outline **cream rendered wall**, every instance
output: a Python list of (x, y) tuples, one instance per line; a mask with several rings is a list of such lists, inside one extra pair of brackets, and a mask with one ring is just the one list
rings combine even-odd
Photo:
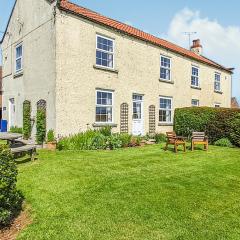
[[(126, 101), (129, 105), (129, 130), (132, 131), (132, 93), (144, 94), (144, 123), (145, 133), (149, 132), (148, 111), (149, 105), (154, 104), (156, 107), (156, 128), (157, 132), (164, 132), (168, 130), (172, 130), (172, 126), (158, 126), (158, 117), (159, 95), (173, 97), (173, 104), (174, 108), (191, 106), (191, 99), (199, 99), (201, 106), (209, 106), (213, 107), (215, 102), (221, 103), (221, 107), (230, 107), (231, 95), (231, 75), (200, 63), (191, 60), (166, 50), (138, 40), (80, 18), (64, 13), (58, 13), (56, 28), (57, 75), (56, 84), (56, 130), (59, 135), (66, 135), (85, 130), (95, 122), (95, 109), (96, 95), (95, 91), (97, 88), (114, 91), (114, 122), (117, 126), (114, 131), (119, 131), (120, 123), (120, 104)], [(96, 49), (96, 34), (101, 34), (111, 38), (115, 39), (115, 68), (118, 73), (94, 69)], [(160, 71), (160, 54), (170, 57), (172, 61), (172, 78), (174, 84), (165, 83), (159, 81)], [(191, 65), (197, 65), (200, 69), (200, 84), (201, 90), (192, 89), (190, 86), (191, 80)], [(221, 72), (222, 88), (223, 94), (214, 93), (214, 71)]]
[[(7, 30), (8, 33), (5, 37), (1, 47), (3, 51), (3, 105), (6, 109), (3, 113), (3, 119), (8, 119), (8, 104), (10, 98), (14, 98), (16, 106), (16, 125), (20, 127), (22, 124), (22, 105), (24, 100), (30, 100), (32, 105), (32, 117), (36, 116), (36, 104), (38, 100), (43, 99), (47, 101), (47, 127), (55, 129), (55, 82), (56, 76), (55, 53), (55, 36), (54, 3), (52, 4), (45, 0), (34, 1), (32, 0), (18, 0), (17, 2)], [(23, 70), (22, 74), (18, 75), (15, 74), (15, 48), (18, 43), (23, 43)], [(33, 137), (35, 130), (35, 126), (33, 129)]]

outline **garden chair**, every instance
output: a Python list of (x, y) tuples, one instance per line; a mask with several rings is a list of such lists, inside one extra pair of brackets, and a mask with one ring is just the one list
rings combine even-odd
[(195, 145), (204, 145), (204, 150), (208, 150), (208, 138), (205, 134), (205, 132), (194, 132), (192, 133), (191, 144), (191, 148), (193, 152)]
[(174, 150), (176, 154), (178, 150), (178, 146), (181, 145), (183, 146), (184, 150), (185, 153), (186, 151), (186, 143), (183, 137), (177, 136), (175, 132), (166, 132), (166, 136), (167, 140), (166, 142), (165, 151), (168, 149), (168, 145), (174, 145)]

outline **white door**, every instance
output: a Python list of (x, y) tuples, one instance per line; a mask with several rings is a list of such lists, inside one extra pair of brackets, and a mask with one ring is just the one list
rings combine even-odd
[(9, 130), (10, 128), (15, 126), (15, 100), (16, 99), (13, 98), (9, 99), (9, 122), (8, 124)]
[(144, 133), (143, 109), (143, 96), (141, 95), (134, 94), (133, 97), (133, 115), (132, 120), (133, 118), (132, 134), (136, 136), (139, 135), (143, 135)]

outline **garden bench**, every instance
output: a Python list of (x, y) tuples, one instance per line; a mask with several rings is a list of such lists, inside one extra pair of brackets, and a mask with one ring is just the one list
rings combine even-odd
[(192, 133), (191, 144), (191, 148), (193, 152), (195, 145), (204, 145), (204, 150), (208, 150), (208, 138), (205, 134), (205, 132), (194, 132)]
[(176, 154), (178, 150), (178, 146), (181, 145), (183, 146), (184, 150), (185, 153), (186, 151), (186, 143), (184, 137), (180, 136), (177, 136), (175, 132), (168, 132), (166, 133), (167, 137), (166, 135), (167, 140), (165, 148), (165, 152), (168, 148), (168, 145), (174, 145), (174, 150)]
[(11, 152), (12, 152), (14, 156), (16, 156), (20, 154), (25, 153), (29, 154), (31, 158), (31, 160), (35, 160), (36, 152), (36, 146), (34, 145), (22, 145), (24, 146), (19, 146), (11, 147)]

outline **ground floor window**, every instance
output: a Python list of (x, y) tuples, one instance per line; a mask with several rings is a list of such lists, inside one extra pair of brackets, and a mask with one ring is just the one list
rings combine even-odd
[(159, 122), (162, 123), (172, 123), (173, 121), (173, 116), (172, 97), (162, 97), (162, 95), (159, 99), (159, 104), (160, 102), (159, 109)]
[(199, 100), (195, 99), (192, 99), (192, 106), (194, 107), (198, 107), (199, 105)]
[(216, 108), (220, 108), (221, 106), (221, 104), (219, 103), (215, 103), (214, 106)]
[(109, 91), (96, 90), (96, 122), (99, 123), (112, 123), (113, 121), (113, 93)]

